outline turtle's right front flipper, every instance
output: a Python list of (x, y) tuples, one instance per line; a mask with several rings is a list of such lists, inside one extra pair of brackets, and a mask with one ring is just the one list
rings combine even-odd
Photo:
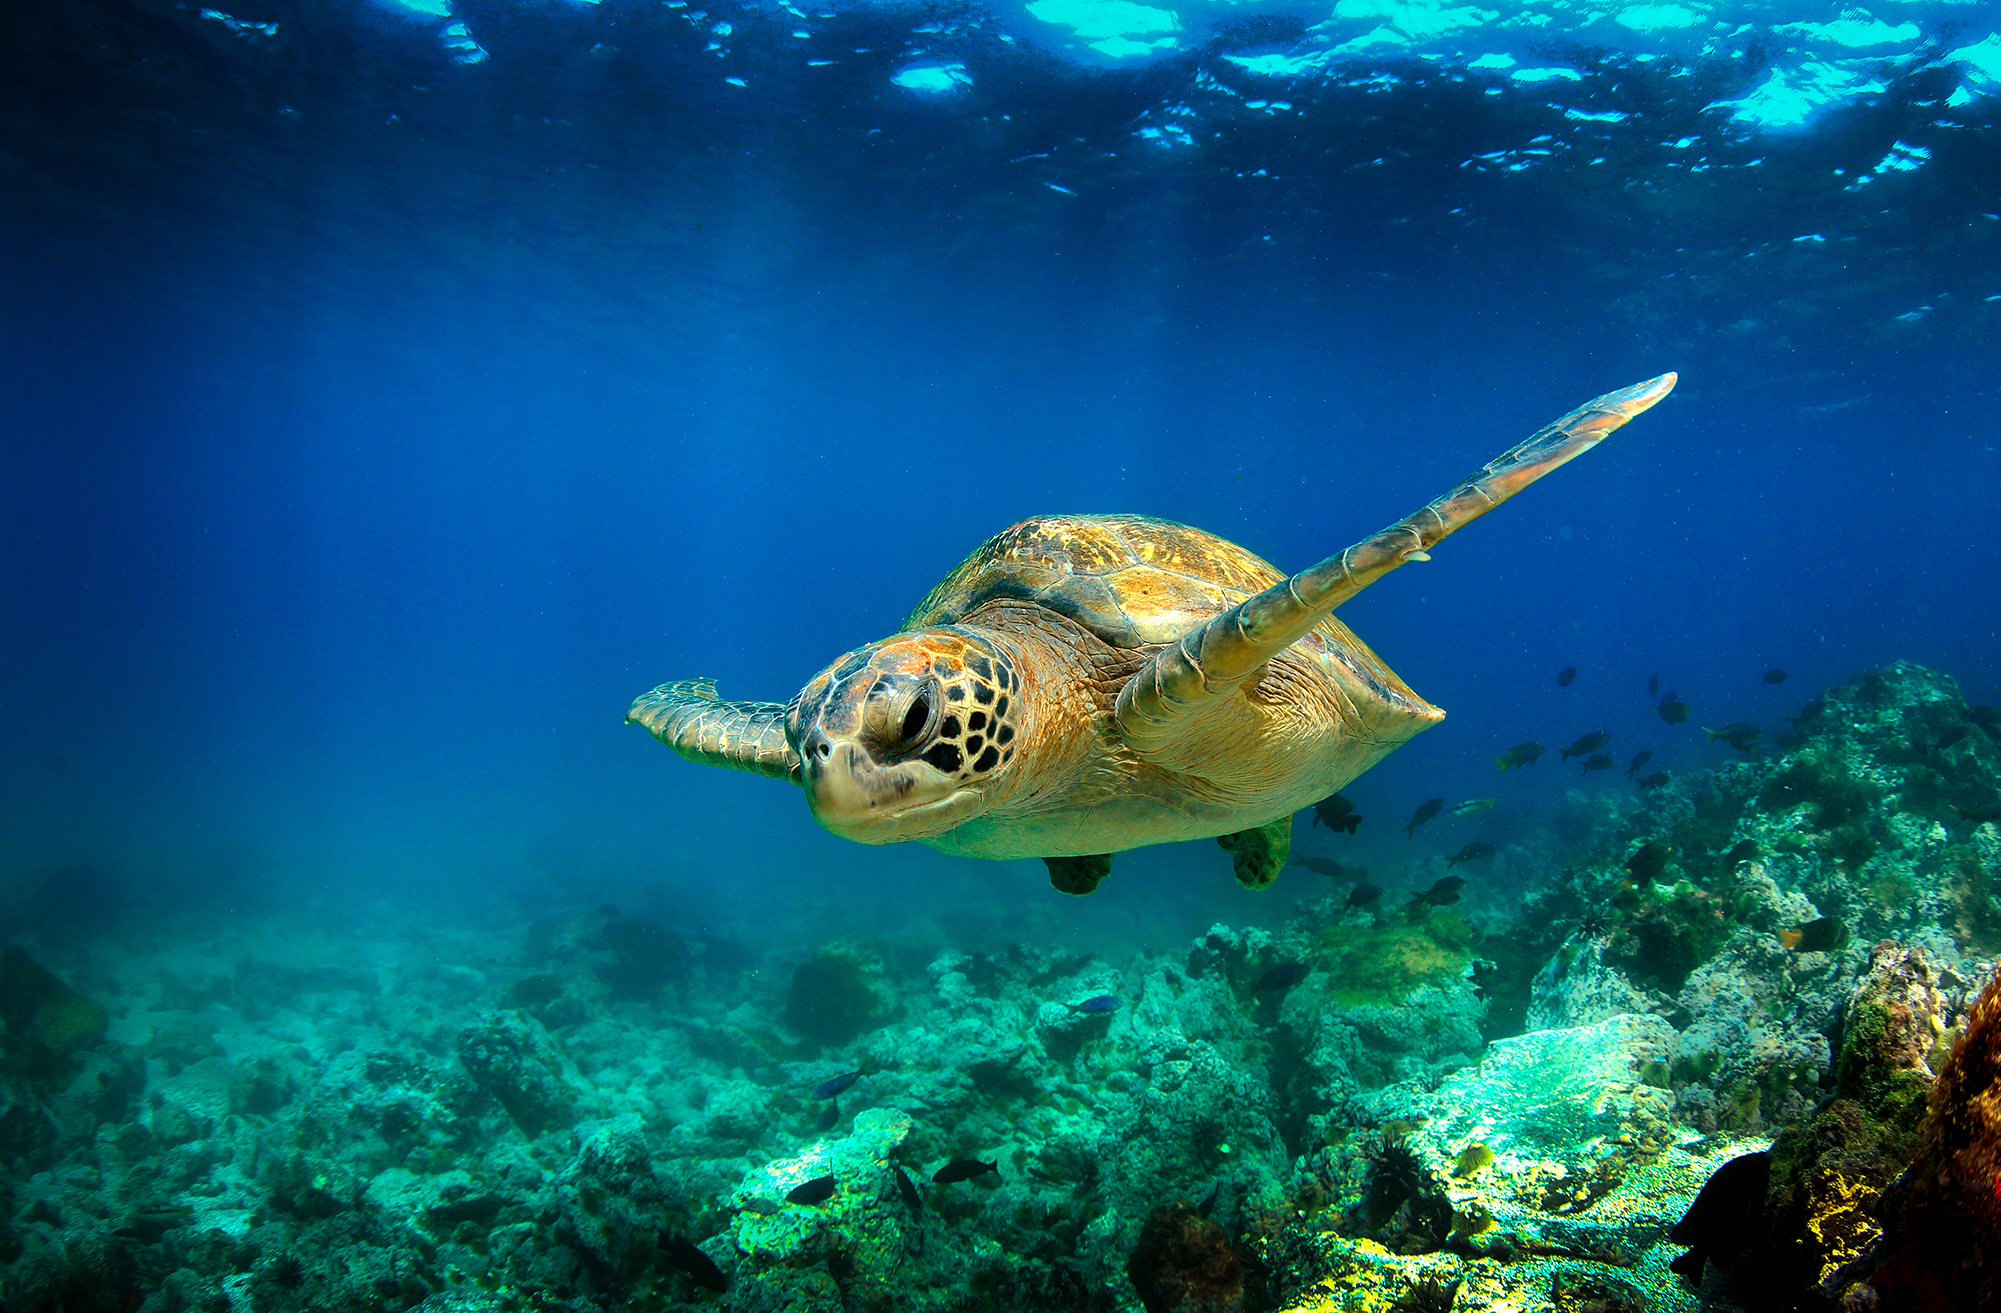
[(700, 764), (735, 769), (800, 783), (800, 763), (785, 734), (786, 705), (777, 703), (720, 701), (712, 680), (700, 679), (666, 683), (635, 699), (625, 720), (641, 725), (682, 757)]
[(1237, 690), (1261, 666), (1324, 620), (1343, 602), (1408, 560), (1426, 560), (1431, 547), (1555, 468), (1582, 453), (1669, 394), (1677, 379), (1670, 373), (1590, 400), (1492, 461), (1411, 516), (1227, 610), (1162, 648), (1121, 690), (1116, 707), (1117, 724), (1125, 741), (1145, 758), (1174, 755), (1187, 735), (1199, 732), (1200, 709)]

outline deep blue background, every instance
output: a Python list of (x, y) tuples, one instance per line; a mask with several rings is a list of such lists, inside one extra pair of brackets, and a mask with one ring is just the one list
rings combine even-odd
[[(919, 848), (869, 850), (816, 829), (799, 797), (780, 784), (687, 766), (619, 718), (633, 695), (667, 678), (713, 675), (726, 696), (781, 700), (855, 644), (893, 632), (907, 609), (988, 534), (1026, 514), (1143, 511), (1207, 528), (1299, 569), (1417, 506), (1587, 397), (1671, 368), (1683, 383), (1668, 402), (1341, 613), (1420, 694), (1451, 713), (1350, 791), (1369, 820), (1356, 840), (1307, 838), (1378, 870), (1534, 825), (1566, 791), (1630, 793), (1617, 773), (1576, 779), (1554, 754), (1506, 778), (1490, 762), (1510, 744), (1536, 738), (1554, 748), (1602, 726), (1619, 762), (1645, 747), (1677, 773), (1729, 759), (1696, 727), (1750, 719), (1770, 732), (1817, 691), (1896, 658), (1959, 677), (1971, 702), (2001, 701), (1995, 603), (2001, 534), (1992, 316), (1907, 326), (1861, 302), (1843, 273), (1769, 284), (1794, 322), (1785, 334), (1741, 313), (1772, 276), (1748, 264), (1712, 294), (1673, 283), (1721, 258), (1682, 239), (1727, 229), (1728, 215), (1669, 204), (1623, 231), (1616, 263), (1545, 238), (1569, 211), (1560, 179), (1484, 230), (1477, 253), (1289, 207), (1137, 164), (1117, 181), (1117, 201), (1069, 203), (1046, 188), (1017, 212), (932, 189), (915, 155), (907, 198), (848, 195), (838, 180), (786, 153), (725, 174), (688, 146), (671, 187), (635, 166), (626, 178), (538, 200), (544, 164), (465, 116), (459, 146), (493, 167), (483, 190), (373, 173), (343, 153), (272, 183), (277, 216), (231, 184), (190, 186), (166, 204), (133, 175), (84, 178), (13, 157), (43, 181), (11, 214), (0, 312), (0, 901), (50, 911), (208, 907), (220, 914), (297, 897), (530, 906), (610, 897), (692, 927), (925, 923), (966, 939), (1069, 928), (1085, 943), (1271, 916), (1327, 889), (1298, 872), (1260, 899), (1237, 890), (1210, 844), (1121, 858), (1115, 880), (1087, 903), (1049, 892), (1038, 863), (981, 864)], [(1420, 800), (1494, 796), (1504, 805), (1478, 822), (1442, 821), (1413, 844), (1395, 832)], [(1643, 687), (1657, 672), (1696, 707), (1693, 724), (1670, 728)], [(1927, 285), (1875, 288), (1870, 306), (1918, 304)], [(764, 132), (718, 116), (710, 140), (765, 142)], [(1872, 260), (1865, 241), (1837, 262), (1860, 279)]]

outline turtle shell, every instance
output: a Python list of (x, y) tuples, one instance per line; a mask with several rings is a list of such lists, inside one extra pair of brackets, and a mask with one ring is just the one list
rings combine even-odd
[[(1253, 553), (1207, 532), (1170, 521), (1137, 515), (1043, 516), (1011, 526), (992, 537), (941, 581), (907, 618), (905, 629), (957, 623), (986, 603), (998, 599), (1019, 599), (1037, 604), (1077, 622), (1113, 647), (1132, 648), (1168, 643), (1249, 596), (1289, 577)], [(1352, 642), (1344, 627), (1330, 621), (1338, 634)]]

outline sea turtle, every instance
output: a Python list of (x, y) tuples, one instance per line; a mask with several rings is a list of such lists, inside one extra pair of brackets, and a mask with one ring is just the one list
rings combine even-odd
[(1238, 879), (1254, 889), (1270, 885), (1288, 856), (1292, 813), (1333, 793), (1445, 714), (1415, 694), (1331, 613), (1346, 599), (1597, 442), (1668, 394), (1677, 379), (1672, 372), (1588, 402), (1482, 468), (1414, 515), (1289, 578), (1253, 553), (1199, 529), (1139, 515), (1055, 515), (1026, 520), (996, 534), (954, 570), (910, 613), (902, 633), (850, 651), (813, 678), (789, 704), (722, 701), (708, 679), (666, 683), (637, 698), (627, 715), (688, 760), (785, 779), (804, 787), (813, 816), (834, 833), (869, 844), (918, 840), (950, 853), (987, 858), (1043, 857), (1058, 890), (1087, 894), (1109, 873), (1112, 853), (1150, 844), (1213, 837), (1233, 856)]

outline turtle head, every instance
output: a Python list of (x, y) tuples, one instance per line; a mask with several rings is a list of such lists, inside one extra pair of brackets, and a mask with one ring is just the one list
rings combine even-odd
[(1013, 664), (990, 640), (971, 630), (948, 626), (908, 632), (847, 654), (809, 682), (788, 709), (786, 733), (801, 762), (801, 777), (814, 817), (831, 832), (865, 843), (878, 844), (928, 838), (955, 827), (986, 809), (1015, 752), (1022, 681)]

